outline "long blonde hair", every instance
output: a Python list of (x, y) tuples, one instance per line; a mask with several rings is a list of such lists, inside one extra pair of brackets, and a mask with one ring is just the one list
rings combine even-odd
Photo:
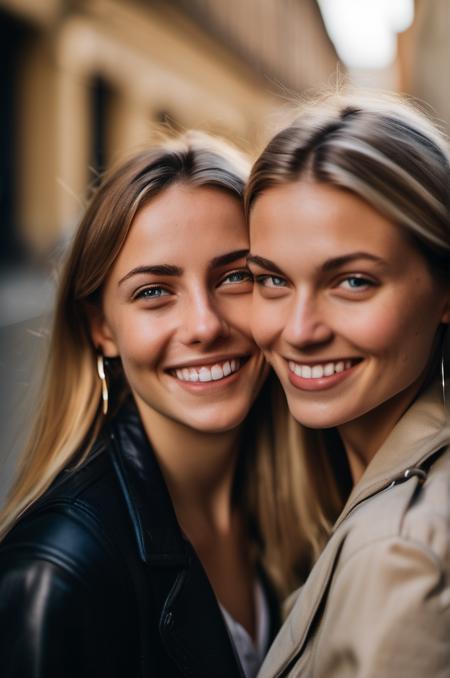
[[(64, 268), (59, 289), (47, 364), (36, 420), (18, 475), (0, 519), (0, 534), (6, 534), (23, 512), (37, 500), (65, 467), (83, 462), (106, 420), (100, 408), (101, 388), (96, 369), (96, 349), (90, 336), (88, 317), (89, 306), (99, 303), (103, 283), (124, 243), (137, 212), (153, 197), (174, 182), (185, 182), (197, 186), (213, 186), (226, 191), (242, 202), (245, 183), (248, 175), (248, 162), (241, 154), (224, 143), (199, 133), (189, 133), (181, 138), (140, 153), (106, 177), (94, 196), (77, 231)], [(301, 430), (289, 417), (284, 399), (273, 380), (269, 379), (252, 409), (245, 428), (245, 442), (250, 451), (242, 456), (241, 475), (242, 499), (253, 528), (259, 557), (281, 595), (286, 594), (305, 577), (318, 551), (319, 544), (339, 504), (337, 492), (331, 489), (325, 511), (313, 516), (309, 507), (310, 486), (302, 480), (302, 457), (298, 451), (302, 441), (295, 437)], [(111, 417), (129, 390), (119, 363), (115, 368), (111, 409), (107, 416)]]

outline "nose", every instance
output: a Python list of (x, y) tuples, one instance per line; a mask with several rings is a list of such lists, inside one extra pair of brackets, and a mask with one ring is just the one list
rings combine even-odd
[(333, 332), (330, 323), (321, 307), (320, 302), (313, 295), (299, 294), (293, 297), (292, 303), (289, 309), (284, 327), (283, 334), (284, 340), (293, 347), (299, 349), (305, 350), (326, 343), (333, 338)]
[(183, 316), (183, 322), (181, 330), (181, 341), (187, 345), (202, 343), (207, 344), (212, 343), (219, 338), (225, 337), (229, 335), (229, 327), (227, 321), (212, 302), (206, 290), (203, 290), (191, 295), (189, 301), (185, 306), (185, 312)]

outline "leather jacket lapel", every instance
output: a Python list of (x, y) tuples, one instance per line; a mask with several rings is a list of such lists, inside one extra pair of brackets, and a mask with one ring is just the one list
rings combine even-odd
[(110, 450), (115, 469), (131, 520), (141, 559), (147, 563), (166, 563), (172, 565), (187, 566), (187, 561), (184, 542), (162, 474), (143, 428), (137, 410), (132, 401), (124, 406), (116, 418), (110, 435), (111, 441)]
[(128, 402), (116, 418), (110, 434), (110, 454), (131, 521), (140, 558), (148, 569), (146, 579), (153, 610), (156, 605), (159, 622), (159, 632), (167, 652), (184, 675), (199, 678), (241, 678), (243, 674), (216, 598), (201, 564), (192, 546), (182, 535), (163, 476), (143, 428), (134, 402)]
[(232, 641), (228, 637), (228, 631), (214, 594), (210, 586), (205, 586), (206, 574), (193, 549), (190, 548), (190, 564), (188, 569), (183, 571), (166, 600), (162, 611), (160, 623), (160, 632), (167, 650), (185, 675), (194, 678), (233, 678), (244, 677)]

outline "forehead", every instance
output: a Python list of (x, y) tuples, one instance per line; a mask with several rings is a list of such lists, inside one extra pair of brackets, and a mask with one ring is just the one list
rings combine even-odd
[(303, 180), (270, 188), (256, 200), (250, 218), (251, 253), (267, 257), (269, 250), (274, 254), (283, 255), (293, 260), (335, 257), (354, 251), (368, 250), (380, 256), (385, 256), (400, 248), (407, 246), (408, 242), (401, 229), (363, 200), (350, 192), (325, 184)]
[(227, 251), (248, 248), (248, 230), (240, 201), (226, 191), (210, 187), (195, 187), (184, 184), (174, 184), (153, 198), (139, 210), (132, 224), (127, 238), (114, 267), (119, 273), (128, 266), (168, 263), (183, 266), (195, 260), (209, 260)]

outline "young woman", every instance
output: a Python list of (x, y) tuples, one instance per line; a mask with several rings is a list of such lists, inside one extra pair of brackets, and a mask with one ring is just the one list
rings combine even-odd
[(415, 678), (449, 676), (450, 664), (450, 395), (445, 388), (445, 361), (448, 357), (448, 324), (450, 320), (450, 282), (449, 153), (444, 139), (425, 117), (399, 102), (336, 99), (312, 108), (270, 142), (252, 169), (246, 202), (250, 214), (251, 268), (255, 278), (253, 333), (283, 385), (292, 415), (316, 437), (316, 449), (324, 449), (340, 469), (339, 484), (349, 496), (326, 545), (300, 593), (260, 672), (262, 678), (287, 676), (323, 678)]
[[(252, 280), (245, 261), (249, 245), (242, 200), (248, 165), (237, 152), (204, 136), (193, 134), (136, 156), (108, 177), (95, 195), (77, 233), (62, 276), (47, 369), (37, 419), (18, 479), (2, 516), (1, 531), (6, 536), (0, 546), (0, 676), (43, 677), (224, 677), (254, 676), (277, 625), (277, 605), (271, 592), (283, 595), (304, 577), (338, 495), (328, 498), (329, 507), (314, 524), (303, 516), (303, 493), (298, 497), (296, 445), (287, 439), (283, 421), (284, 404), (274, 395), (270, 378), (261, 390), (268, 369), (252, 339), (249, 326)], [(275, 407), (273, 426), (269, 420), (270, 408)]]

